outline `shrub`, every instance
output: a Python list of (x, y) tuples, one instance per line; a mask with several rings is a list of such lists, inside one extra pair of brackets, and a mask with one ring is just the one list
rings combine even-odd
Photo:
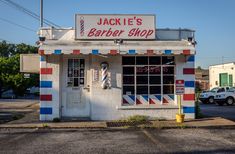
[(57, 117), (53, 119), (53, 122), (60, 122), (60, 118)]
[(139, 123), (148, 121), (148, 116), (138, 115), (133, 115), (135, 116), (131, 116), (127, 118), (127, 122), (134, 122)]

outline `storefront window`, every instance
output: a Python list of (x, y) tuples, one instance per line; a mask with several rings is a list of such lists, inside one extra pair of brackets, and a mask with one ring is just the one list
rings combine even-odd
[(84, 85), (84, 69), (85, 63), (84, 59), (68, 59), (68, 64), (67, 81), (67, 86), (70, 87), (77, 87), (81, 85)]
[[(122, 105), (142, 105), (140, 104), (146, 105), (146, 101), (150, 105), (159, 102), (162, 104), (167, 101), (164, 100), (165, 94), (168, 101), (168, 98), (172, 98), (172, 95), (174, 95), (175, 71), (175, 63), (174, 56), (125, 56), (122, 58), (123, 72), (123, 97), (125, 104)], [(157, 101), (153, 98), (158, 99)], [(130, 104), (127, 103), (130, 101)], [(134, 101), (135, 103), (131, 102)]]

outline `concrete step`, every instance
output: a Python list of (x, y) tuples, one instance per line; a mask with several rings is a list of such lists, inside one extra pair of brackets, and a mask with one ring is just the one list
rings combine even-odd
[(75, 121), (73, 122), (79, 121), (77, 122), (82, 121), (90, 121), (91, 120), (90, 117), (62, 117), (62, 119), (60, 120), (65, 121), (70, 121), (68, 122)]

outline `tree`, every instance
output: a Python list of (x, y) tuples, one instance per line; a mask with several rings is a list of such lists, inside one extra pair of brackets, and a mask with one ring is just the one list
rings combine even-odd
[(39, 84), (39, 75), (37, 74), (31, 74), (31, 77), (26, 79), (23, 73), (20, 73), (20, 58), (19, 54), (24, 53), (36, 53), (37, 51), (37, 47), (32, 46), (28, 45), (22, 43), (17, 45), (12, 44), (8, 44), (4, 41), (0, 43), (0, 99), (1, 97), (3, 92), (12, 89), (16, 96), (22, 96), (25, 92), (27, 88), (34, 86), (38, 86)]

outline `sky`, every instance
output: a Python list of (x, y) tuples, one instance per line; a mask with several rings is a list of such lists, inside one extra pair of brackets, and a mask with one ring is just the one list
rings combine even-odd
[[(156, 14), (156, 28), (189, 28), (196, 31), (195, 35), (197, 43), (196, 50), (197, 51), (196, 58), (196, 67), (200, 66), (207, 69), (209, 65), (231, 62), (235, 62), (235, 0), (117, 0), (49, 0), (44, 0), (44, 18), (45, 18), (62, 27), (75, 27), (74, 15), (77, 13), (84, 14)], [(4, 3), (5, 0), (0, 0), (0, 41), (5, 40), (12, 43), (24, 43), (34, 45), (38, 38), (37, 31), (39, 28), (39, 21)], [(38, 14), (40, 9), (40, 0), (10, 0)], [(9, 23), (9, 22), (17, 24), (18, 26)]]

